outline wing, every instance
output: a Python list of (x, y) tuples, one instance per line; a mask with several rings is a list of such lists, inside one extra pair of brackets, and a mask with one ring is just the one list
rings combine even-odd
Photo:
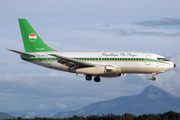
[(84, 67), (94, 67), (97, 65), (86, 62), (81, 61), (73, 59), (59, 55), (53, 54), (48, 54), (59, 59), (58, 60), (57, 62), (58, 62), (65, 65), (69, 67), (69, 69), (86, 68)]

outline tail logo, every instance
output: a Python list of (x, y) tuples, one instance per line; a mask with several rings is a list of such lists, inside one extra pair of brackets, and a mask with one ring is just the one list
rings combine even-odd
[(37, 35), (35, 33), (31, 33), (29, 36), (29, 40), (32, 42), (33, 42), (37, 39)]

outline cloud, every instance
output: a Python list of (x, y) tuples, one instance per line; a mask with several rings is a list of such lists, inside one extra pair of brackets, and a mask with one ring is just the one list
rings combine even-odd
[(37, 114), (33, 112), (28, 112), (29, 115), (34, 116)]
[(167, 19), (158, 20), (154, 20), (150, 21), (150, 20), (138, 22), (135, 24), (145, 27), (178, 27), (180, 30), (180, 19), (176, 18), (165, 18)]
[(40, 107), (44, 107), (45, 105), (44, 104), (40, 104)]
[[(48, 109), (58, 107), (64, 109), (73, 108), (70, 106), (77, 106), (79, 109), (79, 106), (85, 106), (91, 103), (95, 102), (109, 99), (114, 98), (120, 96), (131, 94), (135, 94), (138, 92), (133, 89), (138, 89), (140, 92), (142, 88), (137, 85), (139, 84), (135, 82), (135, 78), (133, 83), (129, 80), (132, 78), (130, 74), (128, 78), (121, 78), (109, 79), (103, 78), (100, 84), (93, 82), (95, 81), (90, 81), (90, 82), (85, 80), (83, 75), (74, 76), (75, 74), (66, 73), (62, 72), (53, 72), (45, 75), (13, 75), (9, 74), (5, 75), (0, 75), (0, 102), (7, 101), (3, 105), (8, 106), (7, 103), (12, 108), (16, 107), (13, 104), (21, 105), (24, 104), (24, 106), (18, 108), (18, 110), (29, 109)], [(14, 103), (9, 102), (13, 99)], [(127, 89), (127, 86), (131, 86), (131, 87)], [(10, 109), (6, 107), (6, 111)], [(142, 80), (141, 78), (137, 76), (139, 80), (139, 78)]]
[(113, 30), (101, 30), (105, 32), (110, 32), (114, 33), (119, 36), (148, 36), (163, 37), (178, 37), (180, 36), (180, 32), (176, 32), (172, 33), (168, 31), (169, 32), (161, 32), (157, 31), (153, 30), (155, 31), (147, 30), (149, 31), (144, 30), (140, 30), (128, 29), (129, 30), (125, 29), (117, 29)]
[(68, 107), (64, 104), (56, 102), (55, 104), (60, 108), (63, 109), (67, 109)]

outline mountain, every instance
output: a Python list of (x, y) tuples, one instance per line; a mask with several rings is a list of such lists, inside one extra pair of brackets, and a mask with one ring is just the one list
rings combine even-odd
[(66, 109), (60, 108), (53, 109), (39, 110), (40, 111), (36, 110), (30, 110), (16, 111), (11, 111), (5, 112), (12, 115), (16, 117), (17, 119), (17, 117), (28, 118), (43, 117), (51, 117), (57, 113), (61, 111), (70, 111), (80, 109), (84, 107), (79, 106), (75, 106), (71, 107), (71, 106)]
[(12, 119), (15, 118), (11, 115), (6, 113), (0, 112), (0, 120), (5, 119)]
[(52, 109), (48, 110), (44, 110), (40, 111), (35, 110), (31, 110), (17, 111), (5, 112), (12, 115), (16, 117), (28, 118), (41, 117), (51, 117), (55, 114), (61, 110), (58, 109)]
[(16, 117), (17, 118), (18, 117), (27, 118), (42, 117), (51, 117), (52, 115), (50, 114), (54, 114), (58, 112), (57, 111), (53, 112), (55, 111), (47, 110), (40, 111), (34, 110), (26, 110), (22, 111), (15, 111), (5, 112), (12, 115)]
[(153, 113), (155, 114), (160, 113), (166, 112), (171, 110), (176, 112), (180, 112), (180, 98), (176, 97), (173, 95), (167, 92), (152, 85), (150, 85), (142, 92), (139, 94), (134, 96), (130, 96), (120, 97), (110, 100), (98, 102), (91, 104), (88, 106), (82, 109), (74, 111), (64, 112), (60, 112), (53, 116), (53, 118), (57, 118), (70, 117), (74, 115), (79, 115), (77, 116), (85, 115), (83, 116), (94, 115), (100, 115), (104, 114), (105, 115), (110, 113), (115, 114), (121, 114), (130, 113), (135, 115), (139, 115)]

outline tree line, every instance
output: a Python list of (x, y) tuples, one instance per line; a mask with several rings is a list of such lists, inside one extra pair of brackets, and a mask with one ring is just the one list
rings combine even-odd
[(170, 111), (162, 114), (145, 114), (136, 116), (132, 114), (126, 113), (122, 115), (117, 115), (111, 114), (99, 116), (100, 115), (91, 115), (84, 117), (83, 115), (81, 116), (74, 115), (73, 117), (61, 118), (44, 118), (46, 117), (42, 118), (38, 117), (32, 118), (25, 118), (19, 117), (11, 119), (8, 120), (180, 120), (180, 113), (172, 112), (174, 111)]

